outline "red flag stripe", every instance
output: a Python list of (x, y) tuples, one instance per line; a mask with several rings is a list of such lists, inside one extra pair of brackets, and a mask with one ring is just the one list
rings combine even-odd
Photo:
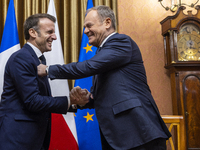
[(52, 121), (51, 127), (53, 130), (51, 132), (51, 137), (49, 150), (79, 150), (78, 145), (74, 137), (65, 120), (62, 114), (52, 114)]

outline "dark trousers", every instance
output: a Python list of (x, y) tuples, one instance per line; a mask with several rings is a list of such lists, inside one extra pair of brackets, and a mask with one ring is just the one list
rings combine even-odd
[[(166, 139), (160, 138), (153, 140), (145, 144), (138, 147), (136, 147), (128, 150), (166, 150)], [(101, 131), (100, 132), (101, 136), (102, 150), (114, 150), (108, 143), (103, 135)]]
[(166, 139), (160, 138), (153, 140), (145, 144), (135, 148), (129, 149), (132, 150), (166, 150)]

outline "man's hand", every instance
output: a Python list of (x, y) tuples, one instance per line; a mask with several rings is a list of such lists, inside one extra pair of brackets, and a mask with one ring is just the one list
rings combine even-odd
[(38, 73), (39, 74), (37, 75), (42, 77), (47, 75), (46, 68), (48, 67), (45, 65), (41, 64), (37, 66)]
[(81, 106), (83, 106), (87, 103), (89, 102), (89, 98), (91, 95), (91, 93), (86, 89), (82, 89), (78, 86), (76, 87), (75, 87), (71, 90), (70, 95), (70, 100), (71, 104), (77, 104)]

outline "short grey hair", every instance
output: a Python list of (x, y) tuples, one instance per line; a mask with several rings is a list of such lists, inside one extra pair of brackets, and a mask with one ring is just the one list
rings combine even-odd
[(116, 29), (116, 22), (115, 15), (113, 11), (110, 7), (103, 5), (98, 5), (100, 6), (93, 7), (89, 9), (86, 11), (86, 16), (90, 11), (95, 10), (96, 10), (99, 17), (99, 19), (102, 23), (106, 18), (110, 18), (112, 23), (112, 29), (113, 27), (115, 31)]

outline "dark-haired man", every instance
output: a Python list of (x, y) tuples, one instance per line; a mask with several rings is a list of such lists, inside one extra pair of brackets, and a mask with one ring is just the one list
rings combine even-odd
[(38, 77), (37, 72), (37, 66), (41, 63), (45, 64), (45, 59), (42, 53), (46, 52), (51, 51), (51, 46), (53, 41), (56, 40), (55, 29), (55, 24), (56, 18), (48, 14), (37, 14), (31, 16), (27, 18), (24, 24), (24, 35), (27, 42), (23, 47), (23, 48), (11, 55), (8, 61), (5, 69), (4, 82), (3, 92), (1, 96), (0, 111), (0, 150), (48, 150), (50, 140), (51, 120), (51, 113), (55, 113), (66, 114), (71, 104), (76, 104), (83, 105), (89, 101), (79, 100), (70, 95), (70, 98), (65, 96), (61, 97), (51, 97), (51, 93), (50, 88), (47, 77)]

